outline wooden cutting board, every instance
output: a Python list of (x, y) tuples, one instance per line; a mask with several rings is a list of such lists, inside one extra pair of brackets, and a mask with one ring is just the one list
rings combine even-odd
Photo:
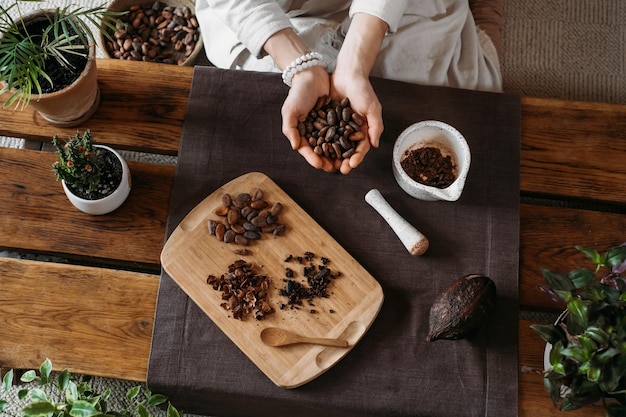
[[(239, 177), (222, 186), (196, 206), (172, 233), (161, 254), (162, 267), (187, 294), (275, 385), (287, 388), (295, 388), (310, 381), (326, 371), (346, 355), (363, 336), (377, 316), (384, 299), (382, 288), (372, 276), (276, 184), (263, 173), (253, 172)], [(270, 203), (279, 202), (284, 206), (278, 220), (288, 228), (281, 237), (265, 232), (261, 238), (247, 246), (250, 254), (243, 256), (234, 252), (244, 247), (218, 241), (208, 230), (208, 219), (221, 219), (214, 212), (222, 203), (223, 193), (234, 195), (250, 191), (257, 187), (264, 191), (264, 199)], [(221, 292), (213, 289), (206, 281), (209, 275), (219, 276), (227, 272), (228, 266), (240, 258), (252, 264), (256, 272), (271, 278), (270, 301), (276, 311), (260, 321), (251, 316), (240, 320), (233, 318), (231, 312), (222, 307)], [(340, 276), (328, 285), (329, 298), (316, 298), (311, 307), (305, 300), (301, 308), (278, 307), (288, 300), (278, 292), (285, 287), (285, 272), (287, 267), (294, 271), (294, 281), (305, 282), (301, 264), (295, 261), (286, 262), (288, 255), (303, 256), (306, 251), (315, 254), (313, 262), (321, 263), (321, 256), (329, 259), (327, 266), (333, 273), (340, 272)], [(260, 333), (264, 328), (273, 326), (287, 329), (307, 336), (324, 337), (342, 337), (349, 341), (351, 347), (341, 348), (304, 344), (270, 348), (261, 342)]]

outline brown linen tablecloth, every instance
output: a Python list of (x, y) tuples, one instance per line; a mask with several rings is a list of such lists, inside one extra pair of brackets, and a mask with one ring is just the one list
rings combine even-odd
[[(153, 391), (167, 394), (175, 405), (187, 412), (219, 416), (514, 416), (517, 412), (517, 372), (520, 97), (447, 88), (425, 87), (379, 79), (372, 81), (383, 106), (385, 127), (380, 148), (370, 151), (362, 165), (348, 175), (331, 174), (311, 168), (291, 147), (281, 132), (280, 108), (288, 91), (277, 74), (230, 71), (206, 67), (196, 67), (181, 143), (168, 224), (168, 235), (194, 206), (223, 184), (249, 171), (259, 171), (268, 175), (304, 209), (382, 284), (386, 301), (372, 327), (348, 355), (320, 377), (292, 391), (277, 387), (205, 316), (167, 274), (162, 274), (147, 382)], [(472, 162), (464, 192), (458, 202), (424, 202), (409, 197), (395, 182), (391, 168), (391, 154), (395, 138), (412, 123), (428, 119), (442, 120), (456, 127), (466, 138), (472, 151)], [(434, 298), (457, 277), (469, 273), (482, 273), (492, 278), (498, 289), (498, 303), (489, 325), (469, 340), (426, 342), (429, 309)], [(430, 239), (431, 247), (424, 257), (412, 257), (378, 214), (363, 199), (369, 189), (377, 187), (396, 210)]]

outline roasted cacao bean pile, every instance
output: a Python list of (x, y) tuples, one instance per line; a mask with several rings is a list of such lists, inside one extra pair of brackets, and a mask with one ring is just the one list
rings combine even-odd
[(221, 220), (209, 219), (208, 228), (210, 234), (215, 236), (220, 241), (246, 246), (252, 241), (261, 239), (263, 233), (271, 233), (276, 236), (282, 235), (286, 229), (286, 225), (279, 222), (279, 213), (284, 209), (280, 201), (272, 204), (265, 200), (263, 190), (257, 188), (250, 193), (240, 193), (235, 196), (227, 193), (222, 195), (221, 204), (214, 212)]
[(269, 301), (269, 289), (272, 281), (266, 276), (255, 272), (253, 265), (243, 260), (238, 260), (229, 266), (227, 272), (218, 277), (214, 275), (209, 275), (207, 279), (207, 284), (211, 285), (214, 290), (222, 292), (221, 299), (225, 301), (221, 305), (224, 309), (231, 312), (233, 318), (240, 320), (244, 319), (250, 315), (253, 315), (255, 319), (260, 320), (275, 312)]
[(131, 6), (128, 13), (120, 17), (121, 24), (116, 24), (116, 30), (113, 34), (114, 41), (105, 41), (105, 46), (111, 56), (119, 59), (165, 63), (182, 65), (186, 59), (191, 55), (200, 37), (199, 26), (196, 18), (189, 7), (179, 6), (167, 6), (157, 1), (151, 4), (144, 3)]
[(443, 189), (448, 187), (455, 181), (456, 177), (454, 172), (455, 168), (453, 161), (449, 155), (443, 156), (439, 148), (433, 147), (424, 147), (406, 151), (401, 159), (400, 164), (409, 177), (422, 184)]
[(340, 160), (349, 158), (355, 152), (356, 142), (365, 138), (365, 134), (361, 131), (361, 127), (366, 120), (351, 108), (349, 99), (345, 98), (340, 102), (332, 100), (330, 96), (324, 96), (319, 98), (305, 121), (298, 124), (299, 135), (305, 138), (316, 154), (327, 158)]
[[(307, 250), (303, 256), (298, 256), (288, 255), (284, 262), (295, 262), (302, 267), (302, 275), (307, 283), (296, 281), (296, 274), (292, 268), (288, 267), (285, 270), (284, 288), (280, 290), (280, 295), (288, 298), (286, 303), (278, 305), (281, 310), (289, 306), (293, 308), (298, 308), (303, 305), (304, 300), (308, 301), (310, 307), (314, 307), (313, 302), (315, 298), (328, 298), (330, 295), (328, 291), (329, 284), (335, 279), (341, 276), (341, 272), (333, 272), (327, 265), (331, 261), (325, 257), (321, 257), (319, 263), (315, 262), (315, 254)], [(310, 313), (316, 313), (316, 309), (310, 309)]]

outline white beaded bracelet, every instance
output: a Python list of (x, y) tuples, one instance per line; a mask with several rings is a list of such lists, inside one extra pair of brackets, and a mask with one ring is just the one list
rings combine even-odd
[(290, 65), (286, 67), (282, 74), (282, 80), (287, 86), (291, 87), (293, 77), (298, 73), (308, 68), (315, 66), (320, 66), (327, 69), (327, 63), (323, 60), (323, 56), (318, 52), (310, 52), (300, 57), (293, 61)]

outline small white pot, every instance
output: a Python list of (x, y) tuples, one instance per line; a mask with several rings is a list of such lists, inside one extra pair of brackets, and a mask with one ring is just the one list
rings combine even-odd
[(101, 199), (95, 200), (89, 200), (81, 198), (72, 193), (64, 181), (62, 183), (65, 193), (72, 204), (81, 211), (93, 215), (101, 215), (110, 213), (120, 207), (126, 201), (131, 189), (131, 178), (129, 169), (127, 164), (120, 154), (110, 147), (103, 145), (95, 145), (96, 147), (106, 149), (113, 153), (121, 162), (123, 171), (122, 175), (122, 179), (118, 188), (111, 194)]

